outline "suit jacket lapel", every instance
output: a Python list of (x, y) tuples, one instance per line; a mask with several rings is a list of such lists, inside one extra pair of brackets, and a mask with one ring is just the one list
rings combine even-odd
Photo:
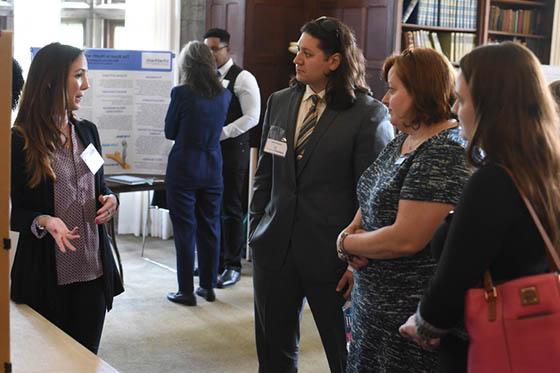
[(297, 164), (296, 169), (296, 177), (298, 177), (307, 163), (321, 138), (326, 132), (338, 114), (338, 112), (330, 109), (327, 106), (324, 111), (320, 117), (318, 122), (305, 147), (303, 157), (301, 160), (296, 160)]
[(288, 163), (289, 171), (295, 181), (295, 165), (294, 140), (297, 117), (303, 96), (304, 92), (300, 89), (294, 89), (294, 90), (291, 96), (287, 113), (288, 113), (287, 124), (286, 128), (287, 140), (287, 150), (285, 159)]

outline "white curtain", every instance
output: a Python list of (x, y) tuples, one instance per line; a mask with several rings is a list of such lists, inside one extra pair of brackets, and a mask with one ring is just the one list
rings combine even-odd
[(30, 47), (41, 47), (52, 42), (58, 41), (60, 27), (61, 11), (61, 0), (15, 0), (14, 3), (14, 56), (18, 61), (24, 71), (25, 78), (31, 61)]
[[(123, 33), (124, 48), (135, 50), (173, 51), (176, 55), (179, 51), (180, 35), (180, 0), (126, 0), (125, 25)], [(165, 238), (171, 235), (171, 225), (168, 211), (161, 209), (148, 214), (152, 193), (144, 192), (124, 193), (120, 195), (120, 204), (117, 229), (119, 234), (150, 235)], [(151, 216), (151, 223), (147, 227), (147, 231), (145, 231), (147, 215)]]
[(551, 40), (551, 48), (550, 65), (560, 65), (560, 0), (556, 0), (554, 10), (554, 17)]

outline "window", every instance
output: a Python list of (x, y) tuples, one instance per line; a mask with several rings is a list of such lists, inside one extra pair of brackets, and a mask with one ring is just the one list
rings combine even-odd
[(114, 48), (118, 39), (117, 35), (124, 25), (125, 13), (125, 0), (61, 0), (61, 14), (60, 41), (69, 44), (79, 47), (110, 48)]
[(13, 0), (0, 0), (0, 30), (13, 30)]

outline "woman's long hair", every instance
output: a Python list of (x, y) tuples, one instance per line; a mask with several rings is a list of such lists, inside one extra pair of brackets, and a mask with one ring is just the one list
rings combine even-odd
[[(325, 91), (325, 101), (331, 108), (339, 110), (344, 110), (352, 106), (356, 99), (356, 92), (370, 93), (370, 88), (366, 80), (365, 60), (362, 51), (358, 48), (355, 37), (350, 28), (336, 18), (326, 17), (321, 17), (307, 23), (300, 29), (301, 33), (306, 33), (319, 40), (319, 47), (328, 58), (335, 53), (340, 53), (341, 59), (339, 67), (330, 73), (327, 85)], [(289, 84), (293, 85), (301, 85), (294, 76)]]
[(211, 98), (216, 96), (222, 92), (223, 88), (217, 74), (216, 63), (211, 51), (205, 44), (197, 41), (190, 41), (181, 51), (178, 60), (179, 73), (180, 73), (179, 79), (181, 84), (186, 84), (197, 94), (204, 97)]
[(67, 113), (67, 83), (70, 65), (84, 52), (80, 49), (58, 43), (52, 43), (38, 50), (32, 61), (22, 95), (19, 110), (13, 127), (24, 137), (24, 147), (27, 172), (30, 176), (29, 187), (35, 187), (45, 178), (56, 179), (51, 163), (51, 157), (54, 151), (64, 145), (61, 139), (63, 135), (61, 126), (71, 113)]
[(544, 79), (539, 62), (530, 50), (516, 43), (505, 42), (501, 44), (481, 46), (461, 59), (460, 66), (464, 78), (468, 85), (473, 101), (476, 114), (476, 121), (472, 139), (467, 149), (467, 156), (470, 163), (478, 167), (487, 162), (503, 165), (511, 171), (519, 187), (531, 202), (556, 247), (560, 242), (560, 124), (554, 101)]

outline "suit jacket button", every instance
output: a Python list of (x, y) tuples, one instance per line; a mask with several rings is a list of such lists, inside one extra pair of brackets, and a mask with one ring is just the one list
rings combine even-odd
[(298, 159), (296, 160), (300, 160), (304, 157), (303, 156), (302, 154), (298, 154), (296, 158)]

